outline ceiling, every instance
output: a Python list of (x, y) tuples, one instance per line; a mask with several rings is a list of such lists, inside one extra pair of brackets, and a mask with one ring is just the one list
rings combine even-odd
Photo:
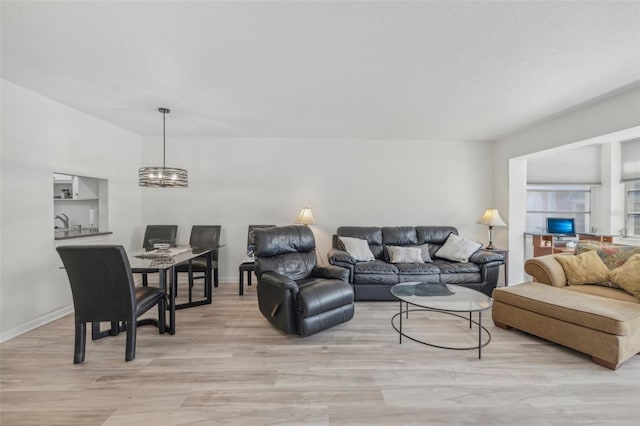
[(492, 140), (528, 124), (640, 80), (640, 2), (399, 2), (395, 1), (207, 2), (112, 2), (35, 2), (1, 1), (2, 78), (140, 135), (162, 134), (160, 106), (173, 110), (167, 118), (167, 135), (221, 137), (373, 138), (435, 140)]

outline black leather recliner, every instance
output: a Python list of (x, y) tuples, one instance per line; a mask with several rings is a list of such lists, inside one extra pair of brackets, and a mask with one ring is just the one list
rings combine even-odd
[(314, 235), (307, 226), (284, 226), (254, 230), (255, 245), (256, 273), (258, 279), (257, 292), (260, 311), (275, 326), (285, 332), (307, 336), (352, 319), (354, 314), (354, 295), (352, 287), (347, 281), (349, 272), (345, 269), (335, 266), (317, 266), (317, 261)]

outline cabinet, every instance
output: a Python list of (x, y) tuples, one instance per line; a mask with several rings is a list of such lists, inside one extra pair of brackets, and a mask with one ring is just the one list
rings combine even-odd
[(53, 173), (53, 226), (55, 239), (63, 239), (94, 235), (99, 232), (101, 233), (108, 232), (108, 181), (104, 179), (60, 173)]
[(62, 174), (54, 173), (53, 184), (54, 182), (54, 200), (97, 200), (99, 197), (99, 179), (87, 177), (66, 175)]
[[(575, 240), (565, 240), (566, 236), (557, 234), (527, 234), (532, 236), (533, 252), (534, 257), (542, 256), (550, 254), (562, 253), (571, 254), (575, 253)], [(578, 241), (593, 241), (605, 244), (613, 244), (613, 236), (611, 235), (587, 233), (582, 233), (577, 236)]]
[(533, 256), (535, 257), (559, 253), (564, 253), (571, 254), (575, 252), (575, 247), (572, 241), (562, 240), (562, 235), (552, 234), (533, 234)]
[(581, 241), (594, 241), (602, 243), (612, 244), (613, 242), (613, 235), (596, 234), (590, 233), (586, 233), (582, 234), (582, 233), (578, 235), (578, 239)]

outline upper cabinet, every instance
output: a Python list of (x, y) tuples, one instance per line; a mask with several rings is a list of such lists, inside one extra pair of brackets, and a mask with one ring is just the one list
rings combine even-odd
[(99, 185), (100, 179), (94, 178), (54, 173), (53, 179), (54, 187), (54, 200), (95, 200), (99, 198)]
[(53, 173), (53, 221), (54, 235), (56, 240), (108, 234), (108, 181), (104, 179), (60, 173)]

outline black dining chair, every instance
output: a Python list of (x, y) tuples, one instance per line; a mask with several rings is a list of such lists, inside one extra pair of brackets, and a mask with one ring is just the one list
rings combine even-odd
[[(125, 361), (132, 361), (135, 357), (137, 326), (137, 318), (157, 304), (158, 310), (158, 326), (160, 335), (165, 333), (165, 289), (153, 287), (135, 287), (130, 265), (125, 249), (119, 245), (76, 245), (56, 247), (66, 270), (72, 291), (75, 315), (75, 335), (74, 364), (84, 363), (86, 343), (86, 323), (90, 322), (95, 325), (100, 322), (111, 322), (112, 328), (109, 334), (114, 335), (120, 332), (120, 323), (124, 323), (126, 331), (126, 342)], [(91, 335), (94, 339), (105, 336)]]
[[(193, 225), (191, 231), (189, 243), (192, 248), (201, 248), (212, 249), (212, 266), (214, 287), (218, 287), (219, 282), (218, 273), (218, 255), (221, 230), (221, 225)], [(189, 273), (189, 300), (191, 303), (192, 297), (192, 288), (196, 279), (205, 279), (207, 270), (207, 259), (205, 254), (194, 259), (189, 263), (180, 264), (175, 266), (176, 279), (175, 281), (177, 285), (177, 278), (179, 273)], [(207, 296), (208, 290), (206, 284), (204, 287), (204, 295)], [(203, 275), (195, 276), (194, 273), (203, 273)], [(191, 271), (188, 269), (191, 265)]]
[(277, 225), (248, 225), (247, 242), (247, 257), (239, 266), (239, 294), (241, 297), (244, 293), (244, 274), (247, 273), (247, 285), (251, 286), (252, 282), (251, 275), (255, 270), (254, 253), (254, 230), (259, 229), (275, 227)]
[[(177, 233), (178, 225), (147, 225), (143, 239), (143, 248), (147, 251), (153, 250), (155, 244), (164, 243), (168, 244), (171, 248), (176, 246)], [(148, 278), (147, 273), (142, 273), (142, 284), (145, 288), (148, 284)]]

